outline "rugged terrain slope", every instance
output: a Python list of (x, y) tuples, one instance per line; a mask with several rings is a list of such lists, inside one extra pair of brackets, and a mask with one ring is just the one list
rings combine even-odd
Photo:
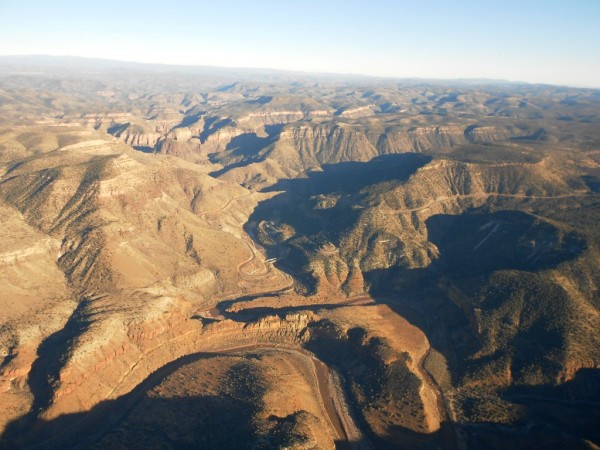
[(0, 426), (4, 448), (126, 448), (153, 445), (162, 448), (493, 448), (594, 448), (600, 444), (597, 426), (600, 416), (599, 272), (600, 94), (593, 90), (510, 84), (448, 84), (247, 73), (98, 67), (96, 71), (35, 66), (36, 61), (0, 61), (4, 69), (0, 78), (0, 310)]

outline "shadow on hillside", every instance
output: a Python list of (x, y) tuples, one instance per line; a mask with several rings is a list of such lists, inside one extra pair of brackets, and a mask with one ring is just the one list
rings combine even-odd
[(210, 135), (232, 123), (232, 119), (228, 118), (221, 119), (217, 116), (213, 116), (205, 119), (204, 128), (198, 137), (202, 143), (205, 143), (207, 139)]
[[(353, 194), (368, 186), (380, 183), (392, 181), (401, 183), (407, 180), (409, 176), (431, 161), (431, 156), (418, 153), (403, 153), (378, 156), (367, 162), (342, 162), (334, 164), (322, 164), (321, 169), (308, 172), (306, 178), (283, 179), (274, 185), (263, 190), (267, 192), (276, 192), (281, 191), (292, 192), (302, 195), (319, 195), (336, 193), (343, 194)], [(261, 204), (268, 208), (268, 201)]]
[[(426, 222), (428, 238), (439, 250), (439, 257), (423, 268), (408, 269), (400, 266), (367, 272), (364, 276), (376, 301), (387, 304), (397, 313), (425, 332), (432, 346), (446, 357), (452, 373), (459, 378), (466, 372), (476, 369), (487, 362), (485, 358), (465, 360), (476, 352), (490, 339), (506, 340), (513, 349), (511, 370), (514, 376), (524, 375), (530, 368), (532, 358), (546, 355), (544, 368), (548, 375), (560, 372), (560, 366), (551, 363), (550, 355), (564, 350), (564, 340), (559, 331), (564, 327), (564, 316), (555, 312), (569, 303), (565, 290), (539, 273), (578, 257), (587, 247), (585, 240), (575, 233), (565, 232), (533, 215), (518, 211), (502, 211), (490, 213), (480, 209), (461, 215), (438, 215), (430, 217)], [(484, 321), (487, 335), (479, 328)], [(520, 318), (514, 314), (524, 308)], [(490, 360), (501, 355), (489, 355)], [(527, 305), (522, 305), (523, 299), (527, 299)]]
[(9, 424), (0, 440), (0, 448), (13, 449), (39, 448), (48, 449), (85, 449), (107, 437), (107, 441), (100, 446), (119, 444), (127, 448), (228, 448), (251, 448), (256, 440), (252, 431), (252, 417), (254, 413), (251, 396), (244, 400), (244, 391), (238, 395), (177, 397), (173, 398), (147, 398), (145, 393), (162, 382), (167, 377), (183, 366), (202, 359), (218, 356), (214, 353), (196, 353), (168, 363), (153, 373), (129, 393), (116, 399), (102, 402), (87, 412), (63, 415), (53, 420), (32, 419), (26, 416)]
[[(505, 389), (502, 394), (504, 400), (511, 402), (521, 413), (521, 417), (526, 418), (510, 426), (491, 422), (467, 423), (462, 426), (464, 434), (467, 438), (467, 446), (473, 448), (506, 448), (506, 443), (510, 442), (510, 447), (517, 449), (545, 448), (560, 449), (586, 449), (593, 448), (600, 443), (600, 387), (600, 369), (580, 369), (572, 380), (559, 385), (531, 385), (515, 386)], [(466, 413), (471, 413), (467, 404)]]
[[(573, 381), (557, 387), (549, 382), (565, 369), (554, 359), (565, 349), (564, 331), (566, 317), (558, 311), (570, 303), (563, 289), (540, 274), (580, 255), (586, 248), (585, 240), (574, 233), (567, 233), (536, 217), (519, 211), (503, 211), (495, 213), (477, 211), (458, 216), (436, 215), (426, 221), (429, 239), (438, 248), (440, 256), (427, 267), (419, 269), (394, 268), (369, 272), (364, 277), (373, 288), (371, 293), (377, 302), (385, 304), (424, 332), (432, 346), (445, 356), (451, 375), (456, 383), (464, 374), (487, 370), (506, 356), (503, 352), (510, 351), (512, 376), (517, 384), (522, 379), (523, 386), (506, 389), (502, 395), (507, 404), (505, 408), (522, 410), (520, 417), (527, 417), (527, 422), (508, 426), (497, 423), (468, 423), (461, 426), (471, 448), (504, 448), (508, 441), (513, 448), (531, 448), (544, 441), (552, 448), (584, 448), (583, 440), (600, 441), (596, 426), (600, 417), (600, 370), (580, 371)], [(496, 353), (478, 358), (471, 357), (493, 338), (493, 346), (502, 343)], [(480, 413), (475, 398), (464, 403), (465, 415), (477, 418)], [(514, 311), (520, 311), (516, 320)]]
[[(220, 356), (214, 353), (195, 353), (169, 363), (150, 375), (131, 392), (116, 399), (102, 402), (86, 412), (62, 415), (52, 420), (25, 421), (21, 419), (11, 422), (0, 439), (0, 448), (13, 449), (41, 448), (46, 449), (69, 449), (106, 448), (113, 447), (139, 449), (153, 448), (254, 449), (263, 449), (287, 447), (299, 438), (292, 423), (288, 423), (290, 418), (281, 418), (273, 416), (269, 419), (275, 426), (267, 436), (256, 434), (254, 419), (256, 412), (256, 390), (260, 383), (247, 382), (248, 377), (238, 373), (235, 365), (228, 373), (227, 392), (217, 395), (191, 395), (180, 397), (148, 397), (147, 393), (183, 366), (200, 360)], [(437, 442), (436, 434), (408, 436), (405, 432), (403, 439), (405, 443), (422, 442)], [(337, 441), (337, 449), (368, 448), (367, 442), (353, 442)], [(259, 396), (265, 392), (258, 392)]]
[(31, 424), (35, 422), (38, 415), (52, 403), (53, 386), (60, 377), (60, 372), (63, 367), (72, 344), (89, 326), (89, 320), (85, 312), (88, 302), (84, 300), (75, 309), (63, 328), (44, 339), (37, 349), (37, 358), (32, 364), (27, 382), (33, 397), (32, 407), (29, 413), (22, 418), (22, 424)]
[(152, 154), (157, 152), (156, 151), (154, 147), (146, 146), (132, 146), (133, 149), (140, 152), (148, 154)]
[(265, 125), (266, 137), (260, 137), (254, 132), (246, 133), (233, 137), (226, 147), (224, 151), (209, 155), (210, 161), (214, 163), (220, 163), (226, 166), (222, 169), (208, 173), (214, 177), (218, 177), (226, 173), (235, 168), (244, 167), (257, 162), (263, 161), (265, 157), (259, 153), (274, 142), (284, 125)]
[(506, 271), (513, 273), (534, 274), (540, 271), (554, 268), (581, 255), (588, 248), (584, 238), (573, 232), (566, 232), (532, 214), (514, 210), (488, 212), (484, 207), (459, 215), (435, 215), (426, 220), (428, 241), (436, 245), (440, 256), (424, 268), (409, 268), (399, 265), (386, 269), (374, 270), (364, 274), (373, 291), (390, 291), (389, 286), (403, 287), (405, 291), (435, 290), (438, 281), (451, 279), (457, 282), (464, 280), (481, 282), (497, 272)]
[[(576, 233), (565, 231), (534, 215), (512, 210), (493, 212), (484, 207), (459, 215), (435, 215), (425, 221), (428, 239), (439, 249), (439, 256), (428, 267), (413, 269), (399, 266), (364, 273), (375, 303), (385, 304), (424, 332), (433, 348), (446, 357), (451, 379), (439, 383), (459, 381), (465, 374), (488, 370), (504, 357), (503, 352), (510, 351), (512, 377), (516, 380), (528, 380), (540, 370), (542, 374), (536, 383), (547, 386), (563, 369), (554, 356), (563, 354), (565, 346), (564, 335), (565, 315), (558, 313), (570, 303), (566, 292), (543, 273), (579, 256), (587, 247), (585, 240)], [(266, 245), (269, 256), (282, 258), (278, 263), (287, 273), (308, 275), (309, 259), (318, 256), (319, 247), (349, 229), (357, 222), (359, 214), (352, 206), (358, 204), (354, 199), (344, 206), (337, 193), (358, 193), (365, 186), (371, 186), (369, 164), (351, 163), (347, 172), (341, 168), (308, 174), (308, 179), (283, 181), (269, 190), (285, 192), (259, 205), (250, 219), (248, 230), (253, 237), (259, 231), (256, 226), (261, 220), (274, 223), (263, 228), (266, 238), (275, 241), (283, 223), (291, 225), (297, 233), (290, 239), (281, 239), (288, 248), (287, 253), (281, 252), (281, 244)], [(498, 423), (466, 423), (474, 443), (483, 442), (490, 448), (501, 448), (516, 437), (517, 448), (526, 448), (534, 443), (523, 436), (522, 426), (507, 427)], [(545, 434), (576, 448), (584, 437), (596, 439), (590, 432), (564, 433), (571, 425), (577, 430), (577, 419), (574, 413), (568, 423), (555, 426), (556, 419), (539, 417)], [(308, 307), (258, 307), (225, 315), (230, 318), (256, 319), (262, 315), (280, 315), (303, 310), (331, 309), (348, 305), (315, 305)], [(477, 358), (473, 357), (490, 338), (502, 343), (496, 353)], [(334, 194), (337, 200), (331, 207), (316, 209), (313, 196)], [(413, 436), (415, 448), (429, 445), (426, 437)], [(484, 439), (477, 430), (492, 429), (494, 438)], [(511, 408), (518, 407), (518, 401), (508, 400)], [(326, 363), (331, 361), (313, 349)], [(394, 428), (394, 434), (404, 431)]]
[(550, 223), (521, 211), (510, 210), (491, 213), (481, 212), (458, 215), (436, 215), (429, 218), (426, 222), (429, 240), (439, 249), (441, 257), (437, 262), (446, 272), (456, 276), (465, 272), (471, 275), (489, 274), (494, 271), (509, 270), (537, 271), (556, 267), (563, 262), (574, 258), (586, 250), (586, 243), (584, 239), (572, 232), (565, 233)]
[(586, 185), (592, 192), (596, 193), (600, 193), (600, 176), (596, 176), (588, 175), (589, 176), (584, 176), (582, 177)]
[[(274, 448), (254, 434), (253, 425), (254, 408), (252, 399), (241, 396), (218, 395), (197, 395), (185, 397), (148, 397), (143, 395), (182, 365), (215, 355), (198, 353), (166, 365), (169, 370), (160, 369), (161, 376), (152, 375), (132, 392), (115, 400), (102, 402), (87, 412), (63, 415), (48, 421), (40, 420), (25, 427), (18, 420), (10, 424), (0, 439), (0, 449), (41, 448), (51, 450), (118, 447), (136, 449), (156, 448), (249, 449)], [(455, 448), (453, 427), (460, 429), (465, 448), (506, 449), (509, 442), (513, 449), (551, 448), (588, 449), (586, 442), (600, 442), (597, 425), (600, 415), (597, 392), (591, 399), (587, 390), (574, 398), (571, 386), (589, 383), (594, 378), (596, 387), (600, 370), (584, 370), (577, 374), (574, 380), (559, 386), (550, 386), (514, 388), (507, 394), (525, 410), (528, 420), (510, 426), (492, 422), (442, 423), (441, 429), (432, 433), (421, 433), (396, 425), (388, 425), (384, 436), (377, 437), (368, 432), (368, 441), (347, 443), (343, 441), (335, 442), (338, 449), (369, 448), (369, 440), (377, 449), (392, 449), (396, 448), (427, 449), (438, 448), (451, 450)], [(360, 426), (366, 432), (369, 428), (361, 421)]]
[(204, 110), (203, 112), (195, 113), (195, 114), (184, 117), (180, 124), (179, 124), (173, 128), (176, 129), (188, 127), (198, 122), (206, 112)]
[(96, 445), (98, 449), (113, 447), (135, 449), (164, 448), (187, 449), (195, 448), (210, 449), (251, 449), (257, 440), (252, 430), (252, 407), (248, 401), (240, 400), (227, 396), (218, 396), (208, 395), (170, 398), (146, 398), (139, 403), (139, 407), (122, 409), (129, 396), (122, 397), (117, 400), (104, 402), (88, 412), (63, 415), (53, 420), (36, 422), (31, 428), (18, 430), (12, 423), (2, 441), (1, 448), (14, 449), (38, 448), (47, 450), (86, 449)]
[(263, 105), (267, 104), (271, 102), (273, 98), (272, 96), (265, 96), (263, 95), (258, 98), (246, 101), (247, 104), (256, 104)]
[[(405, 153), (380, 156), (368, 162), (349, 162), (322, 165), (322, 171), (312, 171), (307, 173), (305, 178), (300, 178), (281, 180), (263, 192), (282, 192), (270, 199), (260, 203), (251, 215), (244, 228), (251, 236), (258, 236), (259, 231), (256, 227), (261, 222), (274, 223), (283, 220), (301, 235), (321, 235), (325, 240), (329, 235), (332, 240), (343, 226), (354, 223), (358, 218), (359, 210), (348, 206), (344, 197), (362, 195), (360, 190), (375, 183), (403, 183), (417, 170), (431, 161), (431, 157), (421, 154)], [(286, 272), (291, 272), (297, 280), (302, 281), (302, 269), (307, 262), (301, 251), (293, 245), (286, 248), (285, 260), (275, 262), (276, 267)], [(314, 203), (328, 196), (342, 199), (333, 207), (322, 207), (314, 208)], [(278, 245), (264, 245), (269, 258), (281, 258), (283, 249)], [(305, 283), (310, 292), (310, 276)]]
[(523, 408), (530, 422), (547, 422), (556, 428), (596, 443), (600, 443), (600, 429), (598, 425), (600, 421), (600, 369), (580, 369), (571, 380), (559, 385), (543, 385), (533, 386), (529, 385), (515, 386), (505, 389), (502, 394), (503, 398)]
[(457, 448), (454, 442), (452, 425), (447, 422), (442, 422), (440, 430), (430, 433), (422, 433), (397, 425), (390, 425), (386, 427), (386, 434), (381, 440), (377, 442), (377, 449), (387, 449), (391, 450), (400, 448), (404, 448), (414, 450), (429, 450), (433, 449), (454, 450)]

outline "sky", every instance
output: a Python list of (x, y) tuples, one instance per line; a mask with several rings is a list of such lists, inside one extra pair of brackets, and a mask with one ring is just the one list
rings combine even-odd
[(600, 88), (600, 0), (363, 0), (311, 0), (297, 1), (275, 0), (211, 0), (105, 0), (98, 2), (83, 0), (0, 0), (0, 55), (43, 54), (93, 57), (153, 63), (283, 69), (296, 71), (359, 74), (393, 77), (453, 78), (486, 78)]

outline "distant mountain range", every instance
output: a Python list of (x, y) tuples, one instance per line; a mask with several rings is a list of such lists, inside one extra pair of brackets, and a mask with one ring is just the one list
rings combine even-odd
[(91, 70), (137, 70), (162, 73), (171, 72), (194, 75), (219, 76), (228, 78), (260, 80), (278, 76), (283, 79), (312, 78), (322, 78), (340, 81), (346, 80), (352, 82), (372, 80), (373, 82), (392, 81), (400, 81), (405, 84), (462, 85), (527, 85), (532, 83), (517, 82), (498, 79), (477, 78), (459, 79), (395, 78), (348, 74), (300, 72), (264, 68), (222, 67), (191, 65), (181, 65), (159, 64), (70, 56), (32, 55), (0, 55), (0, 65), (12, 72), (26, 71), (37, 68), (47, 70), (62, 68), (69, 68), (86, 71)]

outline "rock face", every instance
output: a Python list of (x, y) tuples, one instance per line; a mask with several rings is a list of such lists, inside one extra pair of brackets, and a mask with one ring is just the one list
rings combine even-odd
[(161, 137), (161, 134), (155, 131), (148, 130), (143, 127), (134, 125), (129, 123), (121, 125), (115, 125), (110, 128), (109, 132), (122, 141), (133, 147), (146, 148), (153, 149)]
[[(61, 369), (51, 408), (46, 412), (45, 417), (50, 419), (61, 415), (90, 409), (102, 401), (114, 399), (129, 392), (167, 361), (173, 361), (186, 355), (215, 350), (231, 349), (264, 345), (298, 346), (303, 341), (301, 336), (311, 319), (307, 314), (287, 316), (283, 319), (276, 317), (266, 317), (255, 323), (243, 324), (232, 321), (226, 321), (202, 327), (201, 323), (180, 315), (189, 305), (172, 304), (173, 299), (162, 299), (164, 311), (162, 318), (144, 318), (142, 323), (116, 324), (96, 324), (92, 339), (86, 336), (88, 343), (80, 342), (75, 353), (70, 355), (68, 364)], [(103, 380), (102, 384), (98, 385), (98, 380)]]
[[(131, 80), (105, 73), (97, 82), (47, 83), (42, 102), (38, 77), (0, 78), (0, 223), (0, 426), (6, 447), (99, 448), (137, 445), (272, 448), (333, 448), (339, 444), (367, 448), (495, 448), (539, 446), (577, 448), (598, 444), (599, 302), (600, 267), (597, 200), (600, 105), (595, 91), (545, 87), (406, 85), (267, 78), (241, 82), (181, 74), (136, 74)], [(239, 439), (221, 424), (234, 422)]]
[[(271, 145), (266, 146), (255, 154), (249, 155), (251, 160), (240, 168), (234, 167), (224, 173), (223, 178), (240, 183), (247, 183), (249, 170), (253, 173), (258, 172), (267, 183), (271, 176), (279, 179), (282, 175), (293, 178), (306, 171), (317, 169), (324, 164), (335, 164), (343, 162), (366, 162), (376, 157), (389, 154), (440, 151), (450, 148), (474, 144), (485, 145), (521, 136), (524, 132), (514, 127), (443, 126), (429, 127), (413, 127), (401, 130), (395, 127), (382, 129), (378, 126), (353, 125), (336, 122), (326, 122), (317, 124), (309, 123), (294, 124), (284, 127)], [(221, 163), (235, 163), (239, 161), (225, 158)]]

